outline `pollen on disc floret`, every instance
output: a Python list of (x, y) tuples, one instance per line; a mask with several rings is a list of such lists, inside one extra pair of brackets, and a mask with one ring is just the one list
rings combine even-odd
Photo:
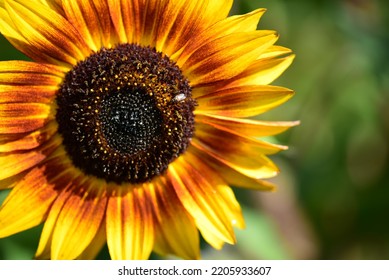
[(176, 64), (166, 56), (149, 47), (143, 47), (133, 44), (122, 44), (110, 49), (102, 49), (80, 62), (68, 72), (58, 92), (56, 118), (66, 151), (75, 165), (87, 174), (118, 183), (142, 183), (150, 180), (155, 176), (162, 173), (173, 160), (186, 150), (194, 131), (194, 112), (195, 102), (191, 95), (191, 87)]

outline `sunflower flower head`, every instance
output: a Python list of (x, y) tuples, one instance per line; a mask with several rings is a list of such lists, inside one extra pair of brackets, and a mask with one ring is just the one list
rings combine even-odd
[(240, 207), (230, 186), (260, 190), (271, 190), (275, 187), (264, 179), (275, 176), (279, 170), (267, 156), (287, 148), (265, 142), (259, 138), (280, 133), (298, 123), (260, 121), (252, 118), (287, 101), (294, 93), (289, 89), (268, 85), (290, 65), (294, 57), (289, 49), (275, 45), (278, 35), (275, 31), (257, 30), (257, 24), (265, 9), (259, 9), (247, 14), (228, 17), (233, 0), (102, 0), (92, 1), (70, 0), (0, 0), (0, 32), (19, 50), (30, 57), (32, 61), (0, 61), (0, 189), (12, 189), (0, 208), (0, 237), (5, 237), (44, 223), (36, 255), (40, 259), (86, 259), (95, 257), (106, 242), (112, 259), (147, 259), (152, 251), (162, 255), (172, 254), (186, 259), (200, 259), (199, 234), (214, 248), (219, 249), (226, 243), (235, 244), (234, 227), (243, 228), (244, 224)]

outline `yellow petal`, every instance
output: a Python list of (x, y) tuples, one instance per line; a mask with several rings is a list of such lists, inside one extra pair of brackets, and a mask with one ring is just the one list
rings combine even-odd
[(207, 95), (196, 98), (199, 106), (196, 108), (195, 113), (198, 114), (216, 115), (239, 118), (254, 116), (265, 112), (285, 102), (293, 96), (293, 91), (289, 90), (290, 89), (274, 86), (265, 86), (259, 85), (257, 86), (240, 86), (229, 88), (219, 90)]
[(50, 181), (55, 187), (58, 193), (58, 196), (51, 207), (47, 218), (43, 228), (37, 251), (35, 257), (38, 259), (51, 259), (51, 249), (53, 232), (57, 222), (58, 217), (62, 210), (64, 205), (72, 193), (71, 190), (72, 186), (76, 187), (81, 185), (85, 181), (79, 171), (75, 172), (67, 165), (63, 153), (62, 156), (58, 150), (57, 150), (46, 163), (50, 167), (49, 171)]
[(222, 178), (221, 174), (206, 164), (204, 160), (198, 157), (193, 153), (189, 153), (186, 158), (189, 163), (201, 174), (209, 185), (213, 187), (213, 193), (217, 193), (219, 197), (219, 202), (220, 206), (223, 210), (228, 218), (232, 226), (242, 229), (245, 227), (243, 218), (240, 206), (232, 190), (226, 183)]
[(9, 189), (14, 188), (17, 183), (21, 180), (22, 180), (24, 176), (25, 176), (28, 171), (26, 171), (21, 173), (20, 173), (2, 180), (0, 180), (0, 190)]
[(294, 55), (287, 55), (289, 56), (274, 59), (272, 58), (260, 59), (256, 61), (247, 69), (239, 75), (231, 79), (231, 83), (228, 84), (229, 87), (249, 85), (266, 85), (271, 83), (283, 73), (290, 65), (295, 57)]
[(126, 191), (122, 187), (118, 187), (116, 192), (111, 195), (108, 203), (106, 216), (107, 222), (107, 242), (111, 258), (114, 259), (148, 259), (153, 247), (154, 241), (154, 233), (153, 220), (150, 203), (141, 188), (136, 188)]
[(49, 7), (54, 10), (58, 13), (62, 15), (64, 14), (64, 12), (62, 8), (62, 0), (36, 0), (38, 1), (44, 5), (47, 5), (45, 6)]
[[(14, 1), (5, 1), (5, 7), (16, 29), (9, 33), (9, 38), (17, 40), (20, 36), (24, 37), (29, 44), (27, 46), (23, 45), (18, 46), (22, 52), (27, 51), (26, 54), (36, 61), (47, 62), (60, 62), (67, 63), (71, 65), (76, 65), (77, 61), (81, 60), (91, 52), (81, 36), (71, 24), (59, 14), (48, 7), (37, 2), (16, 0)], [(4, 28), (0, 26), (0, 30)]]
[(235, 151), (227, 151), (220, 146), (218, 148), (215, 144), (211, 147), (207, 145), (196, 139), (193, 139), (192, 143), (194, 147), (208, 154), (217, 160), (224, 164), (248, 177), (257, 179), (270, 178), (276, 176), (279, 172), (279, 170), (275, 164), (268, 158), (264, 155), (259, 153), (256, 154), (255, 157), (251, 155), (247, 149)]
[(0, 237), (5, 237), (38, 225), (45, 220), (48, 211), (57, 194), (52, 185), (48, 181), (46, 177), (46, 167), (43, 166), (32, 169), (15, 187), (7, 197), (0, 209)]
[(267, 59), (271, 58), (284, 57), (288, 56), (292, 54), (292, 50), (288, 48), (276, 45), (272, 45), (274, 46), (271, 46), (262, 53), (258, 58), (259, 59)]
[(231, 131), (221, 130), (210, 125), (201, 123), (197, 123), (196, 128), (196, 139), (204, 145), (216, 150), (221, 154), (226, 153), (241, 153), (254, 158), (263, 155), (267, 155), (276, 153), (282, 150), (286, 150), (288, 148), (285, 146), (277, 145), (253, 138), (248, 137), (243, 134), (239, 134), (235, 131)]
[(77, 258), (77, 259), (82, 260), (94, 260), (106, 243), (106, 236), (105, 221), (103, 221), (98, 231), (88, 247), (84, 249), (84, 251)]
[(237, 187), (255, 190), (266, 191), (274, 191), (276, 187), (275, 185), (269, 182), (258, 179), (252, 178), (245, 175), (224, 163), (214, 158), (205, 151), (202, 151), (192, 146), (188, 149), (187, 153), (191, 153), (195, 155), (200, 158), (209, 165), (212, 169), (217, 170), (221, 177), (230, 185)]
[(30, 168), (35, 166), (47, 157), (40, 149), (35, 151), (31, 151), (22, 153), (16, 153), (5, 155), (0, 155), (0, 167), (1, 165), (0, 174), (0, 180), (2, 180), (20, 173)]
[(247, 137), (258, 138), (256, 137), (270, 136), (278, 134), (283, 132), (291, 127), (298, 125), (300, 123), (297, 121), (284, 122), (262, 121), (249, 119), (245, 119), (233, 118), (215, 115), (196, 115), (196, 122), (204, 123), (212, 126), (221, 130), (230, 132), (234, 132), (240, 135), (244, 135)]
[(167, 181), (161, 178), (161, 182), (155, 182), (150, 190), (150, 198), (153, 202), (153, 207), (156, 218), (155, 228), (156, 239), (154, 249), (158, 254), (165, 255), (173, 254), (184, 259), (200, 259), (200, 244), (198, 231), (193, 219), (187, 212), (182, 205), (169, 181)]
[(229, 79), (214, 83), (194, 87), (192, 93), (195, 98), (213, 93), (216, 89), (217, 91), (225, 89), (242, 86), (259, 85), (267, 85), (273, 81), (288, 67), (295, 57), (290, 49), (278, 46), (271, 46), (264, 50), (256, 60), (252, 61), (248, 67), (241, 73)]
[(17, 28), (10, 17), (7, 10), (6, 10), (4, 5), (5, 5), (4, 1), (0, 1), (0, 33), (9, 40), (11, 39), (11, 41), (20, 42), (20, 44), (26, 45), (29, 43), (28, 42), (22, 35), (17, 32), (16, 33)]
[(94, 183), (92, 178), (80, 185), (76, 184), (69, 190), (71, 193), (64, 203), (56, 221), (52, 236), (51, 247), (51, 259), (74, 259), (81, 255), (83, 251), (87, 248), (95, 237), (101, 227), (105, 211), (107, 199), (103, 191), (104, 187)]
[(204, 45), (195, 51), (182, 65), (183, 72), (189, 79), (192, 86), (198, 86), (204, 84), (214, 83), (219, 81), (228, 79), (239, 74), (243, 71), (265, 50), (276, 42), (278, 36), (272, 31), (253, 31), (251, 32), (243, 32), (231, 34), (214, 40)]
[(196, 224), (206, 241), (216, 248), (220, 249), (220, 246), (225, 242), (235, 244), (235, 236), (232, 227), (232, 222), (226, 210), (226, 204), (219, 192), (218, 186), (213, 186), (206, 180), (213, 175), (212, 170), (206, 170), (207, 174), (202, 174), (193, 166), (189, 163), (185, 162), (182, 157), (177, 159), (174, 163), (169, 166), (168, 175), (178, 196), (185, 208), (192, 216), (195, 220)]
[(50, 209), (50, 211), (43, 228), (40, 239), (35, 258), (40, 259), (51, 259), (51, 249), (53, 232), (55, 228), (58, 217), (61, 212), (64, 205), (71, 194), (69, 188), (71, 185), (71, 181), (74, 179), (67, 174), (57, 181), (61, 187), (62, 192), (60, 193)]

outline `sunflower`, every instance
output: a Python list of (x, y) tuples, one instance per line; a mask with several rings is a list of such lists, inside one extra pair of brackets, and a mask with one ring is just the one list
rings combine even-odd
[(33, 61), (0, 61), (0, 189), (12, 189), (0, 208), (0, 237), (5, 237), (44, 223), (36, 255), (36, 259), (93, 259), (106, 242), (112, 259), (148, 259), (152, 251), (162, 255), (172, 254), (185, 259), (200, 259), (199, 236), (218, 250), (226, 243), (235, 244), (234, 228), (244, 228), (240, 206), (230, 186), (259, 190), (273, 190), (274, 185), (262, 180), (274, 176), (280, 171), (267, 156), (287, 148), (265, 142), (259, 138), (280, 133), (298, 123), (259, 121), (251, 118), (282, 104), (294, 94), (290, 89), (268, 85), (289, 66), (294, 56), (289, 49), (275, 45), (278, 35), (275, 31), (257, 30), (257, 23), (266, 10), (259, 9), (247, 14), (227, 17), (233, 1), (194, 0), (42, 0), (36, 1), (0, 0), (0, 32), (17, 48)]

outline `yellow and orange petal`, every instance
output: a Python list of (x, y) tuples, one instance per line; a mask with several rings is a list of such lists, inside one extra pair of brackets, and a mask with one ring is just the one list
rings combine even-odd
[(152, 202), (153, 208), (153, 212), (155, 216), (155, 242), (154, 249), (158, 254), (165, 255), (175, 255), (185, 259), (200, 259), (199, 234), (194, 220), (185, 209), (176, 194), (170, 180), (166, 180), (166, 178), (161, 178), (161, 180), (156, 182), (150, 187), (149, 198)]
[[(239, 204), (230, 186), (269, 191), (276, 187), (263, 179), (275, 176), (280, 169), (267, 157), (288, 147), (266, 143), (260, 137), (276, 135), (298, 124), (298, 122), (273, 122), (250, 119), (287, 101), (294, 93), (288, 89), (270, 85), (291, 63), (294, 57), (290, 49), (275, 45), (279, 34), (268, 30), (257, 30), (257, 24), (266, 9), (259, 9), (247, 14), (228, 17), (233, 1), (141, 0), (100, 0), (96, 1), (48, 0), (31, 1), (15, 0), (0, 0), (0, 32), (19, 50), (31, 58), (34, 62), (12, 61), (0, 63), (0, 185), (0, 189), (13, 188), (0, 209), (0, 237), (5, 237), (45, 222), (36, 255), (39, 259), (75, 259), (94, 258), (106, 241), (112, 259), (147, 259), (153, 250), (162, 255), (172, 254), (185, 259), (200, 259), (199, 234), (214, 248), (221, 249), (224, 243), (236, 243), (234, 228), (244, 229), (244, 221)], [(197, 104), (194, 112), (195, 132), (188, 148), (170, 163), (166, 171), (146, 182), (136, 183), (109, 182), (88, 174), (74, 165), (64, 146), (56, 116), (58, 91), (66, 80), (66, 76), (75, 66), (103, 48), (108, 49), (114, 48), (119, 44), (132, 44), (154, 48), (174, 61), (190, 84), (193, 97)], [(187, 97), (178, 94), (176, 102), (180, 102)]]
[(119, 187), (115, 192), (110, 195), (107, 207), (106, 221), (107, 239), (110, 254), (113, 259), (147, 259), (151, 253), (154, 243), (154, 226), (153, 222), (151, 204), (146, 194), (146, 190), (142, 188), (134, 188), (129, 190), (125, 190)]

